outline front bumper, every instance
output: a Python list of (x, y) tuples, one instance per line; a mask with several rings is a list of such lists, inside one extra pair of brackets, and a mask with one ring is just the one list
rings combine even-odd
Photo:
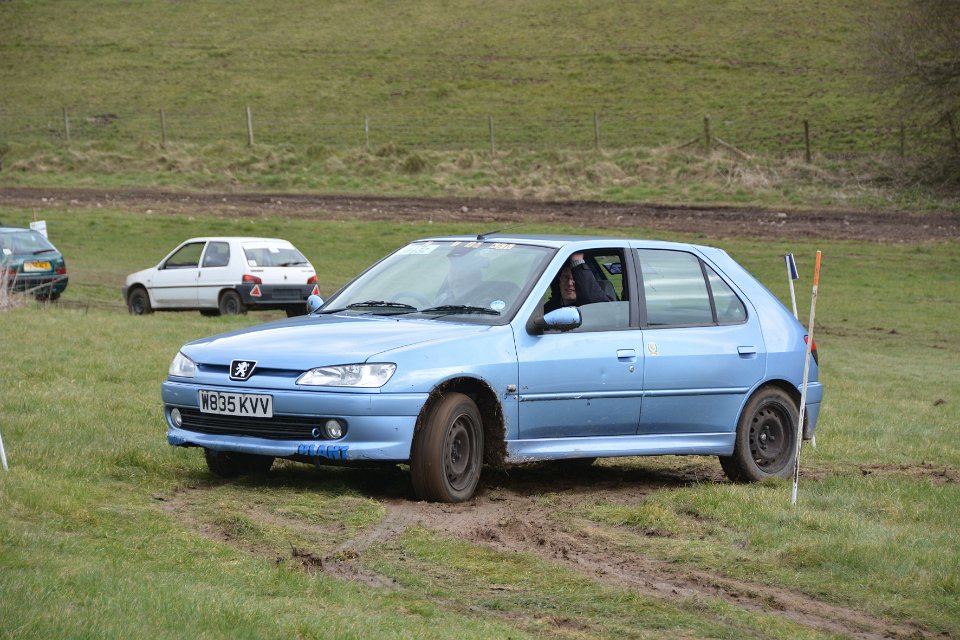
[(273, 416), (303, 422), (315, 417), (317, 426), (321, 426), (326, 419), (335, 418), (347, 426), (343, 438), (335, 440), (307, 436), (291, 438), (264, 437), (247, 427), (243, 433), (212, 433), (213, 429), (195, 429), (174, 426), (170, 412), (174, 408), (199, 411), (199, 389), (239, 392), (238, 388), (175, 382), (168, 380), (162, 384), (162, 394), (168, 427), (167, 440), (172, 446), (197, 446), (215, 450), (314, 460), (387, 461), (408, 461), (417, 417), (428, 397), (426, 393), (397, 394), (334, 392), (323, 390), (288, 390), (243, 388), (242, 393), (273, 395)]

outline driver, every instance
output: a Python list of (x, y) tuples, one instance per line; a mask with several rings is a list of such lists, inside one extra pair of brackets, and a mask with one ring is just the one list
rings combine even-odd
[(583, 253), (579, 252), (571, 255), (569, 260), (563, 267), (551, 285), (551, 296), (544, 306), (544, 314), (564, 306), (577, 306), (600, 302), (609, 302), (616, 301), (615, 294), (601, 286), (585, 261)]

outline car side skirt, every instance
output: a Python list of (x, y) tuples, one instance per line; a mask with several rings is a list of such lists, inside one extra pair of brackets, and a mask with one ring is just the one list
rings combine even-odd
[(506, 463), (518, 463), (544, 460), (592, 457), (648, 456), (659, 455), (732, 455), (736, 434), (732, 432), (715, 433), (662, 434), (619, 436), (533, 439), (508, 441)]

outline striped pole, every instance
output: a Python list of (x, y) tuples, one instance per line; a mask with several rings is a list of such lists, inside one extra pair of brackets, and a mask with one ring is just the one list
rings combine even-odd
[(794, 257), (792, 253), (783, 255), (787, 270), (789, 289), (791, 298), (793, 315), (798, 319), (794, 282), (799, 277)]
[(8, 472), (8, 467), (7, 460), (4, 447), (3, 445), (2, 436), (0, 436), (0, 462), (2, 462), (3, 469)]
[(821, 251), (818, 250), (816, 254), (815, 271), (812, 292), (811, 306), (805, 355), (804, 369), (797, 429), (796, 445), (791, 504), (796, 506), (798, 487), (800, 460), (800, 455), (809, 373), (809, 365), (814, 338), (813, 334), (820, 268), (821, 264)]

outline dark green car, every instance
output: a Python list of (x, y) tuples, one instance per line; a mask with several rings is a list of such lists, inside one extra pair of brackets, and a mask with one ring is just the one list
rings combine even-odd
[(0, 225), (0, 273), (3, 277), (0, 283), (10, 291), (26, 292), (41, 300), (57, 300), (69, 283), (64, 257), (47, 239), (44, 235), (31, 229), (4, 227)]

